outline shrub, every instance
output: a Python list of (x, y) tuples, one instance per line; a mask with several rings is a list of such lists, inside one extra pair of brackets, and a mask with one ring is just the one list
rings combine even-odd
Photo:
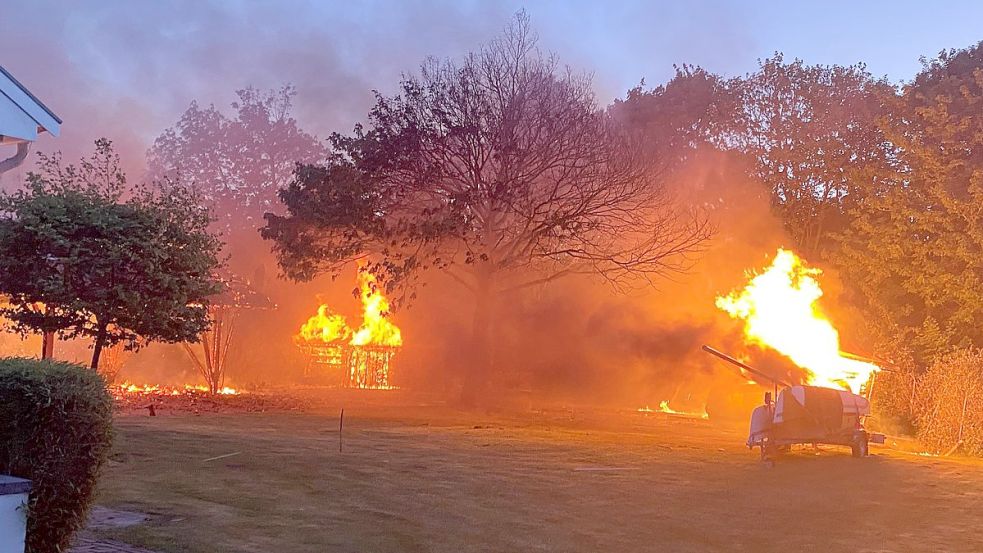
[(915, 433), (916, 423), (916, 413), (918, 409), (918, 387), (922, 375), (910, 351), (902, 345), (891, 344), (887, 347), (883, 347), (876, 349), (876, 357), (892, 360), (887, 368), (874, 376), (872, 395), (873, 410), (876, 416), (873, 420), (873, 429), (893, 433), (898, 433), (911, 435)]
[(983, 350), (965, 349), (948, 354), (936, 361), (920, 380), (918, 388), (917, 435), (922, 442), (940, 452), (945, 452), (960, 443), (963, 452), (972, 455), (983, 455)]
[(0, 472), (29, 479), (33, 482), (28, 508), (27, 553), (65, 552), (73, 534), (83, 525), (92, 498), (98, 474), (110, 450), (112, 427), (112, 402), (102, 378), (94, 371), (69, 363), (13, 358), (0, 359)]

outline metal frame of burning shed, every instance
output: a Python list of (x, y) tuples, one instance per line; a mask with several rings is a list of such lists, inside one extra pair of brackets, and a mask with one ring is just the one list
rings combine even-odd
[(308, 359), (305, 368), (305, 376), (310, 377), (318, 376), (315, 372), (317, 367), (322, 367), (321, 373), (339, 372), (340, 383), (343, 387), (369, 389), (394, 389), (393, 378), (394, 358), (400, 347), (374, 344), (364, 345), (353, 345), (342, 343), (322, 343), (302, 342), (297, 345)]

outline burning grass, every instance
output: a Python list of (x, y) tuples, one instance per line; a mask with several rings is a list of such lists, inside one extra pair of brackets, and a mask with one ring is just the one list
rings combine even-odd
[(652, 409), (647, 405), (641, 408), (637, 409), (638, 412), (646, 415), (653, 414), (662, 414), (668, 416), (675, 416), (698, 419), (709, 420), (709, 415), (705, 409), (701, 412), (693, 412), (679, 411), (670, 407), (668, 399), (661, 402), (658, 409)]
[(298, 394), (285, 391), (260, 392), (247, 392), (227, 387), (219, 389), (215, 394), (210, 393), (206, 386), (196, 385), (173, 386), (151, 385), (138, 385), (126, 383), (109, 387), (115, 403), (117, 412), (127, 415), (170, 415), (182, 413), (194, 413), (293, 411), (302, 411), (309, 408), (309, 401)]
[(771, 470), (764, 469), (742, 446), (745, 434), (709, 423), (696, 425), (671, 417), (564, 410), (528, 414), (520, 418), (478, 417), (435, 407), (409, 407), (404, 404), (358, 404), (346, 398), (345, 452), (338, 452), (337, 403), (324, 402), (322, 414), (221, 414), (211, 417), (119, 418), (117, 452), (102, 484), (101, 503), (153, 514), (150, 524), (111, 531), (110, 536), (168, 552), (457, 551), (786, 551), (794, 549), (922, 551), (928, 548), (949, 551), (983, 550), (983, 538), (975, 529), (975, 508), (983, 497), (980, 461), (921, 457), (880, 449), (870, 459), (856, 460), (845, 449), (799, 450)]

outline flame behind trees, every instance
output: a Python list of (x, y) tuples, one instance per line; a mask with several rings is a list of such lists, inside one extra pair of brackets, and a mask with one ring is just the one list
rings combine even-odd
[(355, 346), (386, 346), (397, 347), (403, 344), (401, 329), (390, 320), (390, 310), (389, 301), (379, 288), (374, 276), (361, 265), (357, 271), (358, 293), (362, 307), (362, 323), (356, 330), (350, 327), (345, 317), (335, 312), (326, 304), (320, 305), (316, 314), (308, 319), (301, 327), (296, 339), (301, 343), (348, 344)]
[(661, 182), (654, 182), (633, 142), (595, 102), (589, 79), (560, 68), (555, 58), (539, 52), (526, 15), (521, 12), (501, 37), (457, 62), (428, 60), (419, 75), (405, 78), (396, 97), (377, 96), (367, 127), (357, 126), (351, 136), (332, 136), (336, 156), (328, 166), (303, 166), (280, 196), (287, 206), (288, 216), (267, 215), (264, 237), (272, 239), (283, 270), (291, 277), (305, 280), (324, 272), (335, 273), (349, 261), (372, 257), (368, 269), (392, 290), (401, 285), (404, 300), (412, 297), (412, 284), (423, 269), (439, 269), (473, 294), (476, 306), (472, 332), (477, 359), (470, 383), (486, 378), (490, 366), (491, 317), (498, 294), (550, 282), (567, 274), (596, 274), (617, 285), (687, 267), (686, 254), (699, 249), (710, 229), (700, 218), (679, 211)]
[(320, 305), (316, 313), (303, 324), (295, 339), (298, 345), (307, 352), (313, 364), (324, 365), (340, 365), (346, 368), (344, 385), (350, 387), (384, 389), (393, 389), (392, 360), (403, 343), (402, 330), (391, 321), (389, 302), (378, 285), (375, 277), (360, 264), (357, 272), (359, 297), (362, 305), (362, 323), (357, 329), (351, 329), (344, 316), (334, 312), (325, 304)]

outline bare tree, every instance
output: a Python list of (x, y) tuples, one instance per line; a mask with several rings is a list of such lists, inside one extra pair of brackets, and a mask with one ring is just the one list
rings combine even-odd
[(429, 59), (418, 76), (404, 77), (399, 95), (387, 98), (379, 94), (367, 127), (357, 126), (352, 136), (333, 135), (335, 155), (328, 167), (300, 167), (293, 182), (281, 194), (289, 212), (285, 218), (268, 214), (264, 236), (275, 241), (274, 248), (287, 275), (300, 279), (337, 270), (354, 259), (370, 258), (370, 270), (393, 291), (397, 286), (412, 295), (411, 283), (421, 270), (439, 268), (475, 295), (476, 305), (473, 330), (476, 350), (488, 353), (494, 300), (502, 293), (547, 283), (569, 274), (596, 274), (620, 288), (688, 267), (687, 254), (697, 251), (711, 232), (704, 219), (678, 210), (670, 194), (651, 171), (628, 134), (596, 104), (589, 78), (561, 67), (554, 56), (540, 53), (526, 15), (520, 12), (502, 36), (456, 63)]
[(273, 306), (270, 300), (254, 289), (247, 281), (235, 276), (227, 276), (221, 279), (224, 287), (222, 292), (210, 298), (208, 307), (209, 327), (199, 334), (200, 347), (196, 344), (187, 341), (182, 343), (185, 350), (194, 363), (196, 368), (205, 380), (211, 394), (217, 394), (225, 385), (229, 354), (234, 350), (236, 325), (241, 311), (245, 309), (265, 309)]
[(196, 350), (196, 345), (188, 342), (181, 343), (185, 350), (206, 382), (210, 393), (215, 394), (225, 386), (225, 382), (228, 356), (231, 348), (238, 311), (237, 307), (233, 305), (210, 305), (208, 312), (211, 323), (209, 327), (200, 334), (200, 344), (201, 356)]
[(103, 376), (107, 384), (111, 385), (117, 383), (121, 370), (132, 351), (127, 351), (124, 343), (117, 343), (105, 349), (102, 354), (100, 363), (97, 371)]

